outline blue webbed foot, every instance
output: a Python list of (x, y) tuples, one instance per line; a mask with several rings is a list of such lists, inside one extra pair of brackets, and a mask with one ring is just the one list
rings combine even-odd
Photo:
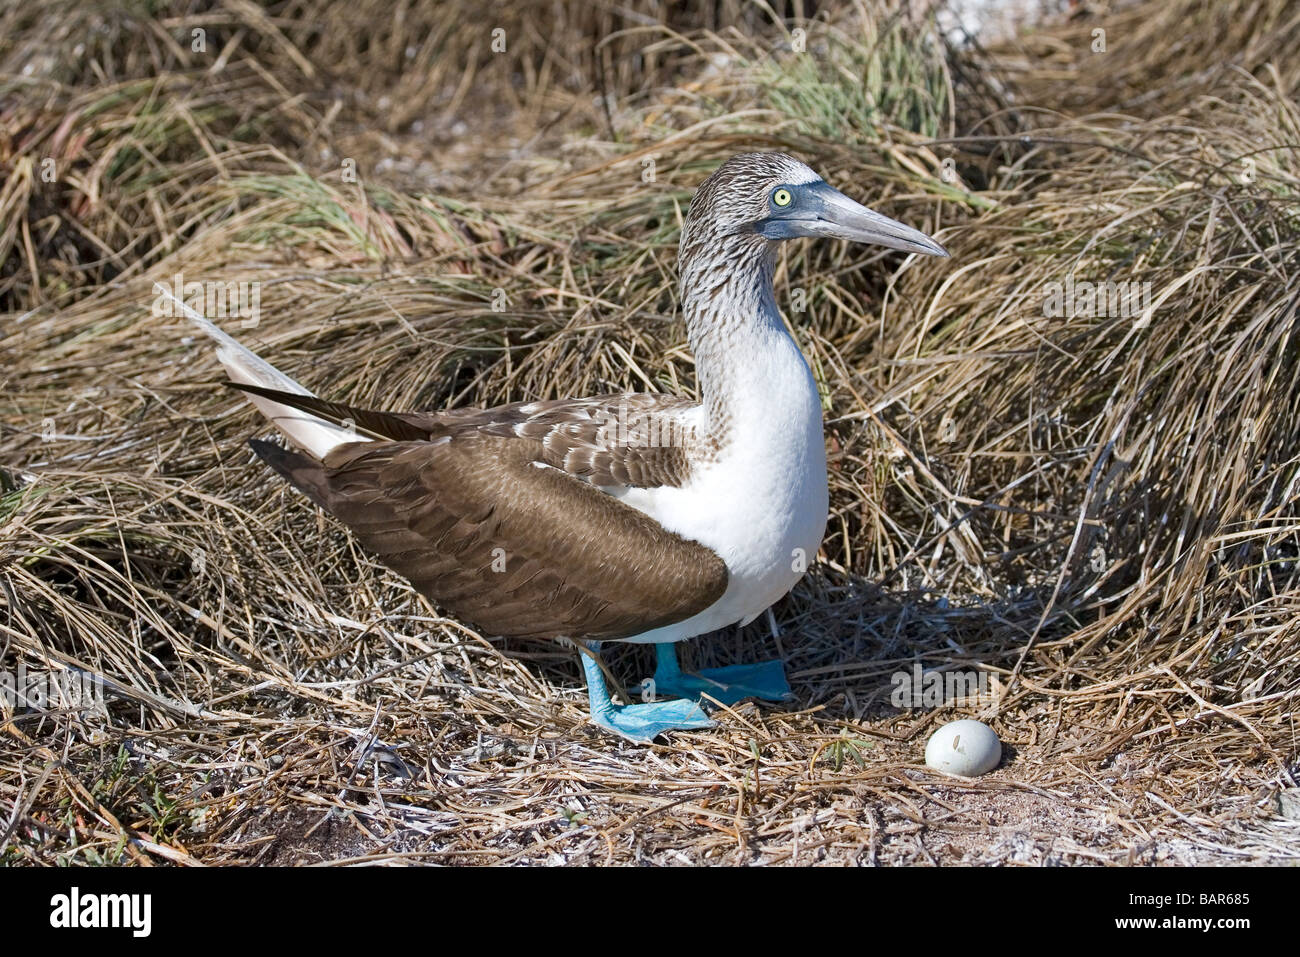
[(649, 743), (660, 734), (674, 730), (688, 730), (715, 727), (716, 723), (708, 717), (697, 701), (685, 699), (619, 706), (611, 704), (601, 711), (593, 710), (592, 717), (595, 724), (637, 743)]
[(748, 698), (757, 698), (769, 701), (781, 701), (791, 696), (791, 690), (785, 676), (783, 663), (778, 660), (708, 669), (695, 673), (682, 673), (679, 667), (674, 646), (666, 643), (656, 645), (658, 660), (654, 680), (656, 693), (695, 699), (705, 695), (727, 706)]
[[(658, 735), (674, 730), (690, 730), (714, 727), (716, 723), (710, 719), (696, 700), (681, 699), (677, 700), (623, 705), (615, 705), (610, 698), (600, 666), (594, 656), (583, 655), (583, 664), (588, 686), (589, 700), (593, 723), (637, 743), (649, 743)], [(592, 651), (599, 651), (599, 643), (592, 642), (587, 645)]]

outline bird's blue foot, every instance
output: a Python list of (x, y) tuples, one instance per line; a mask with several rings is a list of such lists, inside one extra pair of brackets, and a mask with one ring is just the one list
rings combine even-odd
[(782, 661), (776, 660), (704, 670), (696, 673), (684, 673), (680, 670), (674, 645), (670, 643), (656, 644), (657, 665), (654, 677), (655, 693), (676, 695), (682, 698), (699, 699), (703, 694), (727, 706), (751, 697), (771, 701), (782, 701), (792, 694), (786, 678)]
[[(701, 729), (716, 726), (697, 701), (684, 699), (616, 706), (610, 698), (602, 671), (594, 656), (583, 654), (582, 659), (587, 682), (592, 719), (597, 725), (635, 742), (649, 743), (657, 736), (667, 731)], [(594, 652), (599, 650), (599, 643), (591, 642), (586, 646)]]
[(637, 743), (649, 743), (659, 735), (669, 731), (712, 728), (717, 724), (707, 716), (697, 701), (686, 699), (676, 699), (668, 701), (618, 706), (611, 703), (607, 708), (599, 711), (593, 708), (592, 716), (595, 724)]

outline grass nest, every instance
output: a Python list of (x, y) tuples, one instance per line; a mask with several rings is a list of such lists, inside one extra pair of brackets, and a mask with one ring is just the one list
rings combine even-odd
[[(989, 48), (951, 41), (924, 5), (885, 3), (836, 12), (805, 4), (495, 3), (121, 2), (69, 3), (7, 6), (0, 19), (0, 670), (90, 677), (105, 689), (103, 708), (0, 700), (0, 861), (7, 863), (1142, 863), (1295, 861), (1300, 619), (1300, 358), (1296, 319), (1300, 208), (1300, 20), (1284, 0), (1097, 4)], [(211, 349), (154, 307), (158, 281), (257, 282), (260, 313), (224, 323), (267, 358), (316, 390), (352, 404), (436, 408), (629, 389), (691, 393), (696, 383), (675, 301), (675, 240), (692, 189), (728, 154), (778, 148), (803, 158), (851, 195), (942, 238), (953, 257), (940, 263), (829, 243), (786, 248), (776, 271), (778, 298), (824, 392), (832, 515), (824, 548), (806, 579), (765, 618), (691, 644), (697, 666), (783, 656), (797, 697), (789, 707), (741, 705), (720, 714), (721, 728), (639, 748), (589, 725), (577, 659), (569, 648), (486, 637), (441, 614), (250, 456), (245, 441), (268, 427), (227, 390)], [(927, 771), (920, 757), (929, 732), (963, 715), (990, 722), (1007, 746), (1002, 767), (970, 782)], [(894, 706), (895, 674), (980, 673), (984, 694), (934, 707)], [(629, 646), (608, 657), (628, 683), (651, 668), (645, 649)], [(1111, 282), (1138, 291), (1132, 310), (1092, 296)]]

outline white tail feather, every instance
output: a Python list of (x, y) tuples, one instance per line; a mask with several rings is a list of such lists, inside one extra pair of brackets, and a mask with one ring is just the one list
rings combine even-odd
[[(242, 345), (159, 283), (155, 283), (155, 291), (171, 300), (182, 313), (217, 344), (217, 356), (232, 381), (310, 397), (311, 392)], [(302, 450), (320, 459), (336, 447), (345, 443), (370, 440), (354, 430), (260, 396), (244, 394), (287, 438)]]

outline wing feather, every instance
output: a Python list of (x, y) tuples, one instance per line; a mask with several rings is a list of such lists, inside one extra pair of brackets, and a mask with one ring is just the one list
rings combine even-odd
[(368, 441), (339, 446), (321, 461), (268, 443), (254, 442), (254, 450), (280, 473), (353, 531), (360, 542), (432, 600), (490, 634), (609, 639), (624, 638), (691, 617), (714, 603), (727, 588), (726, 564), (707, 547), (667, 531), (653, 519), (558, 468), (536, 468), (544, 452), (539, 440), (476, 430), (429, 441)]
[(300, 395), (253, 384), (228, 382), (228, 386), (355, 431), (359, 439), (416, 441), (476, 434), (529, 440), (529, 447), (540, 444), (537, 460), (600, 487), (680, 487), (690, 476), (690, 448), (699, 441), (694, 428), (695, 403), (678, 397), (650, 394), (622, 394), (580, 399), (516, 403), (489, 409), (466, 409), (427, 413), (394, 413), (358, 408), (309, 395)]

